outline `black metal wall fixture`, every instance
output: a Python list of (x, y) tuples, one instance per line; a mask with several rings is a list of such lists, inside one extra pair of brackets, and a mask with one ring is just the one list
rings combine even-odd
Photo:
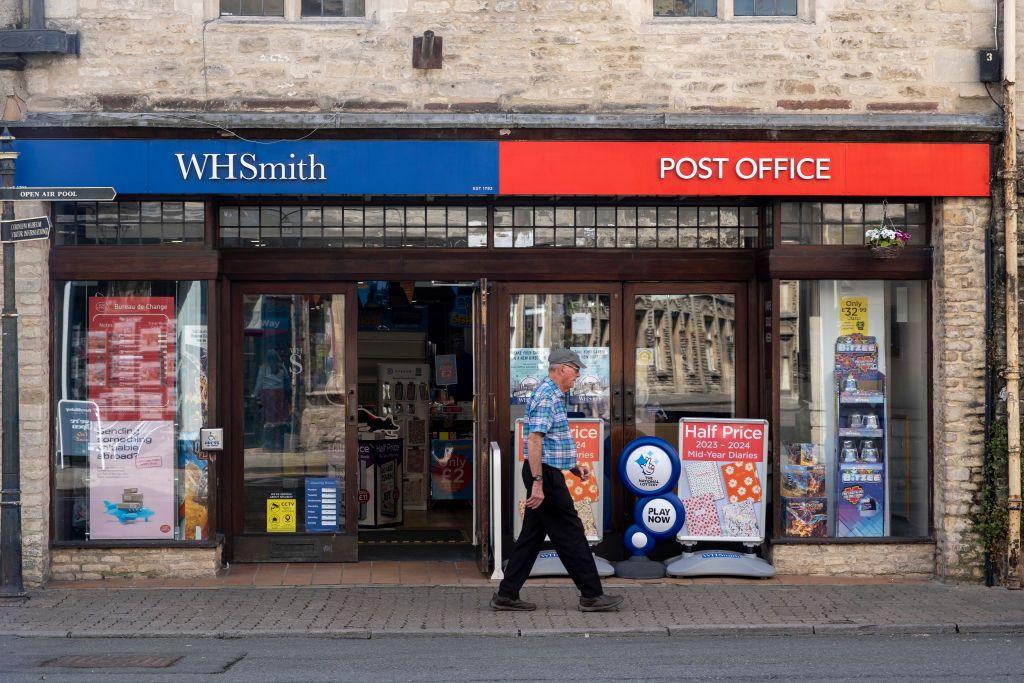
[(30, 0), (30, 16), (28, 28), (11, 28), (0, 30), (0, 70), (23, 70), (26, 64), (25, 57), (31, 54), (79, 54), (79, 34), (75, 32), (68, 32), (58, 29), (46, 29), (45, 24), (45, 0)]

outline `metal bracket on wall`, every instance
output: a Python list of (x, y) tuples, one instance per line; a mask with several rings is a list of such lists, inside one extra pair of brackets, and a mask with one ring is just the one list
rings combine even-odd
[(30, 18), (28, 28), (0, 29), (0, 70), (23, 70), (26, 64), (25, 55), (34, 54), (80, 54), (79, 33), (45, 28), (45, 0), (30, 0)]
[(442, 69), (443, 37), (435, 35), (433, 31), (424, 31), (423, 36), (413, 36), (413, 47), (412, 64), (415, 69)]

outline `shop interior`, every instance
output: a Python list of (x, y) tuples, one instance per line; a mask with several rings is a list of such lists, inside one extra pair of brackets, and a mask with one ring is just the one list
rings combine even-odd
[(358, 283), (358, 348), (359, 458), (358, 522), (360, 559), (471, 559), (473, 480), (473, 397), (472, 316), (473, 286), (464, 284), (423, 281), (367, 281)]

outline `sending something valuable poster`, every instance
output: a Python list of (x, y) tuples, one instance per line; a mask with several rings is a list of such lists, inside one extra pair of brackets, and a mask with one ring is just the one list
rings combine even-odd
[(175, 518), (174, 491), (174, 459), (173, 454), (174, 430), (172, 421), (116, 421), (102, 423), (97, 444), (90, 456), (90, 487), (89, 530), (91, 539), (152, 539), (173, 538)]

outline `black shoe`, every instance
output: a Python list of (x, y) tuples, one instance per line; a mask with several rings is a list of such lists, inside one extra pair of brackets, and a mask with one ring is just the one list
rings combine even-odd
[(516, 598), (510, 598), (499, 596), (496, 592), (492, 597), (490, 604), (491, 608), (496, 611), (535, 611), (538, 605)]
[(579, 608), (581, 612), (617, 611), (624, 599), (622, 596), (616, 596), (603, 594), (594, 598), (580, 598)]

